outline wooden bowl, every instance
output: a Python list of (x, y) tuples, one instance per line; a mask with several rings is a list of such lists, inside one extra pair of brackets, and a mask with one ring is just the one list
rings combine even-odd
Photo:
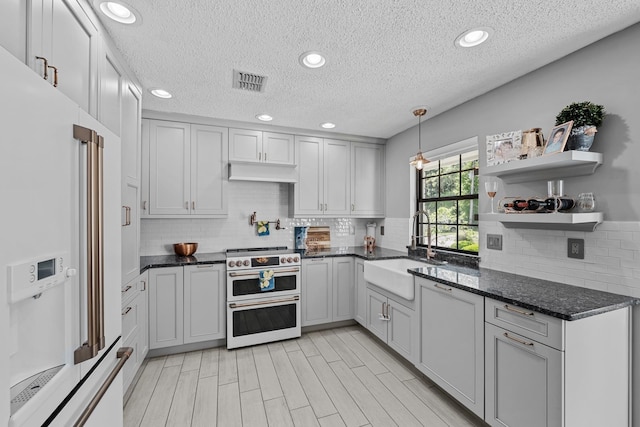
[(175, 253), (180, 256), (189, 256), (195, 253), (198, 247), (198, 243), (190, 242), (192, 243), (177, 243), (173, 245)]

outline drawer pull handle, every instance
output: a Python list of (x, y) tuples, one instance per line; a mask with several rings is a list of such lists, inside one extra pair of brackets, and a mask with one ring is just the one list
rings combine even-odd
[(520, 344), (533, 347), (534, 345), (534, 343), (532, 342), (528, 342), (511, 336), (507, 333), (506, 332), (502, 335), (507, 338)]
[(434, 287), (439, 288), (437, 289), (443, 290), (450, 293), (452, 292), (452, 288), (447, 288), (442, 286), (438, 284), (434, 284)]
[(129, 306), (129, 308), (128, 306), (122, 314), (122, 316), (126, 316), (132, 309), (133, 308)]
[(121, 291), (122, 294), (123, 292), (123, 294), (129, 291), (132, 287), (131, 285), (127, 285), (124, 290)]
[(522, 315), (529, 316), (533, 316), (534, 314), (533, 312), (529, 312), (520, 310), (513, 308), (512, 309), (509, 305), (505, 305), (504, 307), (506, 310), (514, 312)]

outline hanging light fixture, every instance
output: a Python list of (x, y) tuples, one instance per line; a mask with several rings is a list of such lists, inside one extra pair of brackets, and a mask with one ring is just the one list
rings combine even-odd
[(414, 116), (418, 117), (419, 123), (418, 128), (419, 138), (418, 136), (419, 144), (419, 149), (414, 159), (410, 161), (410, 165), (415, 167), (417, 170), (421, 170), (425, 164), (429, 162), (429, 160), (423, 157), (421, 146), (421, 117), (425, 115), (428, 109), (425, 108), (418, 108), (413, 111)]

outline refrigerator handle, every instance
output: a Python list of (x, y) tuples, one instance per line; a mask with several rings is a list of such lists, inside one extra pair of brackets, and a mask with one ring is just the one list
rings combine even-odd
[(93, 412), (124, 365), (133, 353), (133, 347), (123, 347), (117, 350), (117, 354), (118, 362), (103, 384), (92, 399), (74, 424), (74, 427), (83, 427)]
[(104, 330), (104, 297), (103, 288), (104, 276), (103, 267), (104, 263), (103, 244), (103, 155), (104, 139), (93, 130), (76, 125), (74, 125), (74, 138), (79, 140), (87, 146), (86, 172), (86, 196), (87, 228), (86, 232), (87, 286), (87, 341), (74, 351), (74, 363), (77, 364), (95, 357), (105, 345)]

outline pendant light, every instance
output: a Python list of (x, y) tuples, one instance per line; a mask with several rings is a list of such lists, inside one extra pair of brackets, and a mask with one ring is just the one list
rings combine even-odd
[(418, 108), (413, 111), (414, 116), (418, 117), (419, 124), (418, 129), (419, 138), (418, 136), (419, 145), (419, 149), (414, 159), (410, 161), (410, 165), (415, 167), (417, 170), (421, 170), (425, 164), (429, 162), (429, 160), (423, 157), (421, 147), (421, 117), (425, 115), (427, 111), (425, 108)]

